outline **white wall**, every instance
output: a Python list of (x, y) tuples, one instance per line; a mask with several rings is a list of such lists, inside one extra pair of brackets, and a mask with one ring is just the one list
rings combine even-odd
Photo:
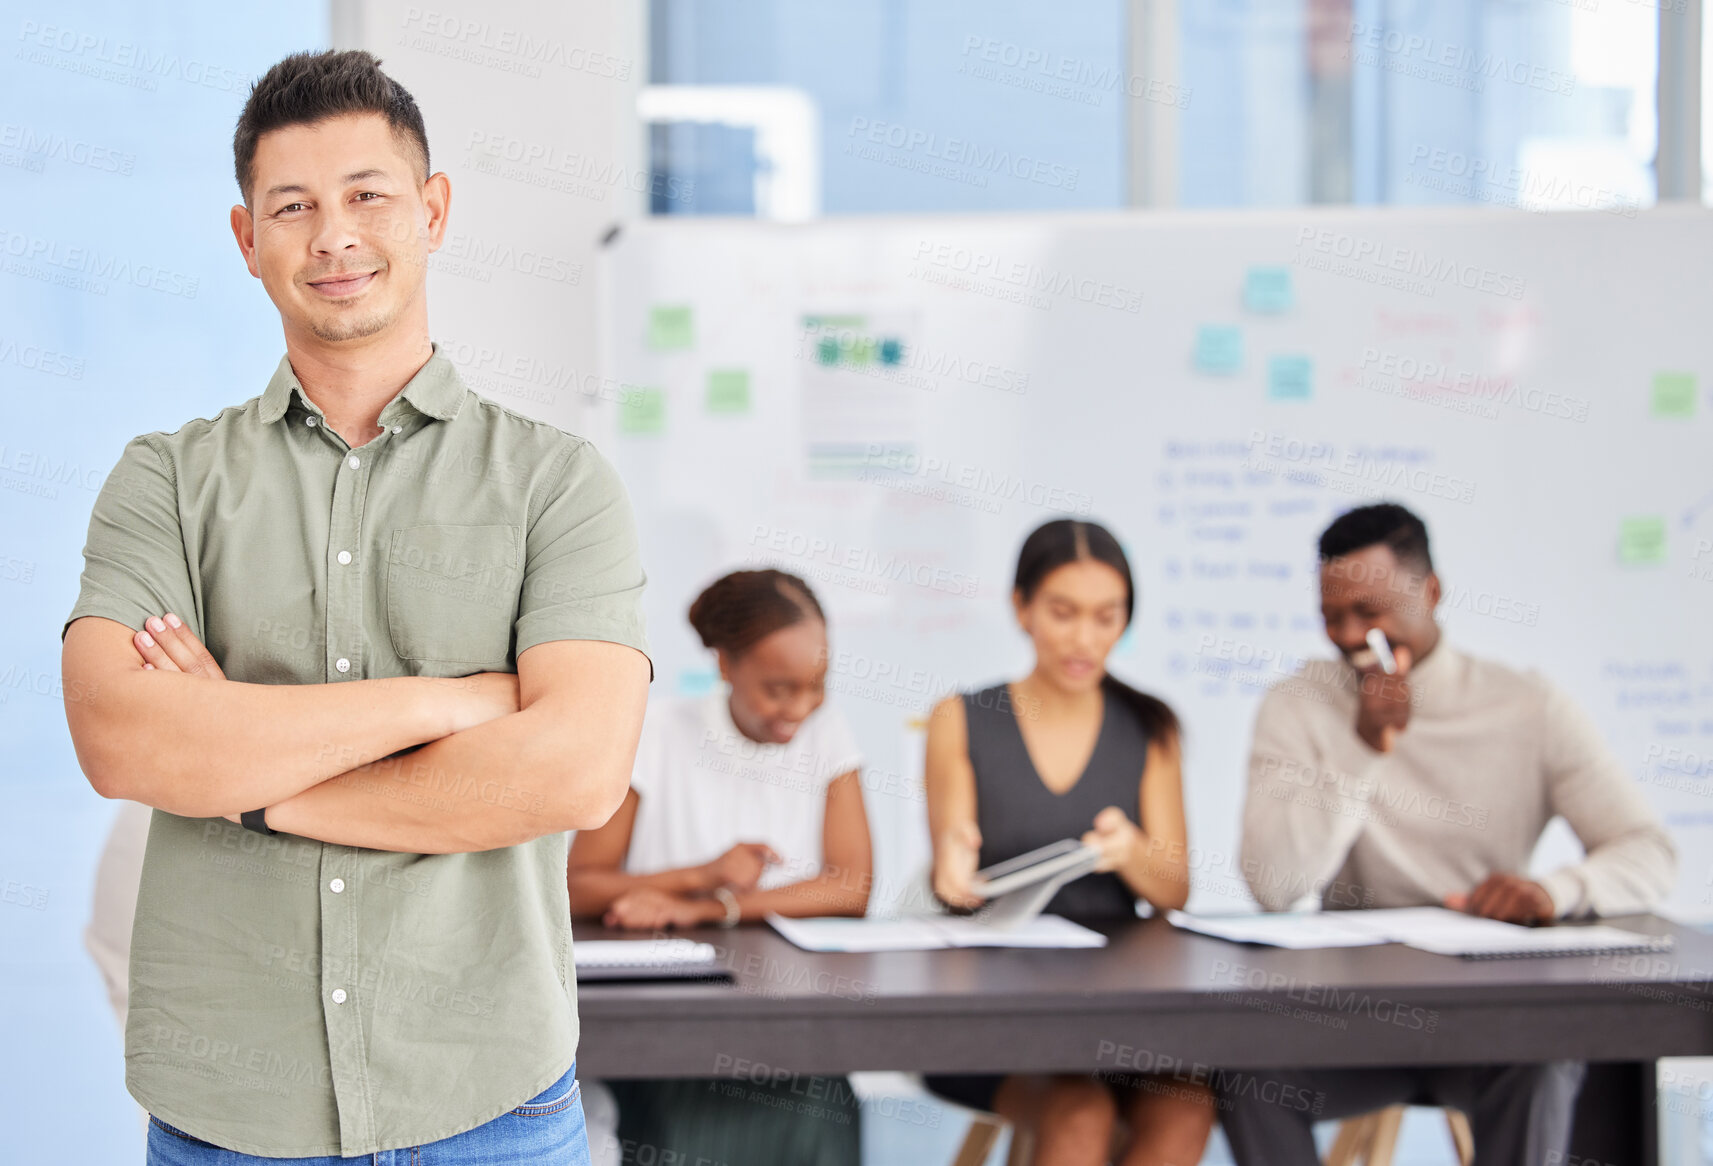
[(595, 372), (597, 322), (596, 252), (609, 226), (647, 210), (647, 177), (643, 138), (634, 116), (636, 91), (646, 70), (645, 5), (641, 0), (586, 0), (552, 5), (535, 0), (456, 0), (452, 5), (399, 3), (394, 0), (332, 0), (333, 47), (368, 49), (417, 98), (426, 120), (433, 168), (447, 172), (453, 184), (453, 211), (448, 242), (431, 262), (431, 328), (472, 388), (515, 409), (577, 433)]

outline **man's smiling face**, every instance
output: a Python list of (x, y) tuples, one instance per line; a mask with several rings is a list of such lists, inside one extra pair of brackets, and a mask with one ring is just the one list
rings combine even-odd
[(234, 207), (233, 225), (251, 272), (260, 278), (289, 331), (296, 329), (329, 343), (356, 341), (383, 332), (421, 302), (425, 289), (427, 258), (443, 241), (449, 192), (443, 175), (424, 181), (424, 161), (410, 139), (395, 134), (383, 116), (365, 113), (334, 116), (314, 123), (289, 126), (266, 133), (257, 142), (248, 208)]

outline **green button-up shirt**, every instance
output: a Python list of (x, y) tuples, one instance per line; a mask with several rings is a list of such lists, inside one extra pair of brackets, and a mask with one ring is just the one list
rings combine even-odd
[[(68, 620), (101, 615), (140, 630), (145, 619), (172, 610), (200, 637), (232, 681), (319, 685), (375, 677), (514, 671), (518, 654), (540, 642), (565, 639), (613, 640), (647, 652), (639, 600), (645, 583), (629, 503), (614, 469), (587, 442), (471, 393), (438, 351), (381, 412), (382, 434), (354, 449), (327, 425), (284, 359), (261, 397), (129, 444), (93, 506), (79, 598)], [(222, 819), (189, 819), (154, 811), (132, 937), (126, 1055), (130, 1093), (161, 1119), (217, 1145), (260, 1156), (359, 1155), (431, 1142), (476, 1127), (541, 1092), (572, 1064), (578, 1036), (563, 832), (505, 849), (437, 856), (386, 852), (249, 832)], [(390, 797), (432, 802), (438, 782), (465, 778), (401, 773)], [(491, 781), (479, 796), (524, 804), (527, 793)]]

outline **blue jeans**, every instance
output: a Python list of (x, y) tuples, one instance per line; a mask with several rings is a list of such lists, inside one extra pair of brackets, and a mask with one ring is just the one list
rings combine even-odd
[(575, 1063), (561, 1079), (534, 1098), (503, 1115), (463, 1133), (428, 1144), (349, 1158), (334, 1156), (286, 1158), (260, 1157), (225, 1149), (196, 1138), (151, 1116), (148, 1129), (147, 1166), (349, 1166), (355, 1162), (376, 1166), (590, 1166), (591, 1162)]

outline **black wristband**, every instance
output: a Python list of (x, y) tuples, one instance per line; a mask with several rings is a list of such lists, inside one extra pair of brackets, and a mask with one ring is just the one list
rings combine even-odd
[(244, 828), (262, 834), (271, 835), (277, 833), (267, 825), (264, 808), (254, 810), (242, 812), (240, 816), (241, 823)]

